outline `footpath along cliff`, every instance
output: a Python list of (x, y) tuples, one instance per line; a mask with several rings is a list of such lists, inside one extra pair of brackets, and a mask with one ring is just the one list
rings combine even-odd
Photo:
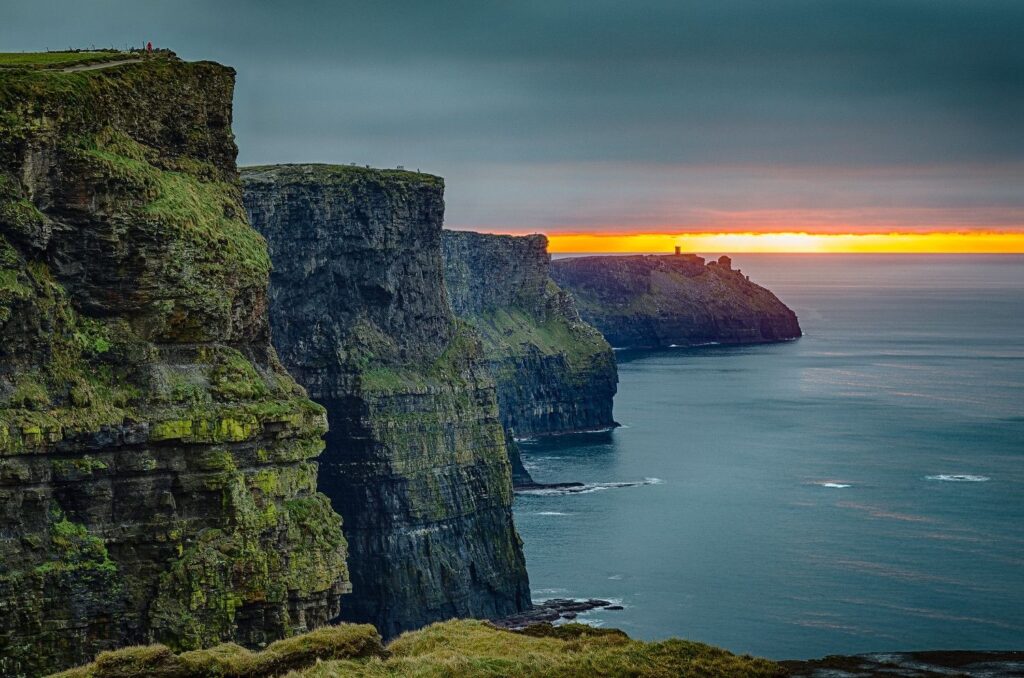
[(441, 233), (444, 208), (442, 179), (427, 174), (326, 165), (284, 165), (248, 168), (243, 172), (245, 203), (255, 227), (267, 237), (275, 267), (271, 279), (271, 316), (275, 343), (287, 368), (327, 410), (330, 426), (325, 454), (321, 457), (320, 486), (344, 518), (349, 547), (353, 587), (342, 614), (346, 620), (373, 622), (385, 637), (450, 617), (501, 617), (526, 609), (530, 603), (525, 563), (511, 514), (512, 486), (494, 386), (477, 333), (451, 313), (442, 276)]
[(34, 675), (91, 659), (100, 649), (157, 641), (184, 650), (229, 640), (253, 646), (321, 625), (337, 615), (348, 583), (340, 518), (315, 488), (326, 415), (284, 371), (271, 347), (265, 300), (270, 264), (264, 240), (247, 223), (237, 180), (231, 123), (234, 70), (210, 62), (187, 63), (168, 56), (75, 73), (45, 68), (53, 60), (22, 55), (18, 68), (0, 68), (0, 620), (0, 674)]

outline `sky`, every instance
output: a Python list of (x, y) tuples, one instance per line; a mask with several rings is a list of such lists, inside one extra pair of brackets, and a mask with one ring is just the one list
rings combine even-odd
[(700, 243), (711, 234), (735, 248), (781, 247), (799, 251), (855, 250), (859, 247), (978, 251), (1024, 251), (1024, 6), (1019, 0), (714, 0), (687, 3), (681, 0), (351, 1), (189, 0), (0, 0), (0, 51), (138, 45), (147, 39), (190, 60), (211, 59), (236, 67), (235, 127), (241, 164), (327, 162), (418, 169), (446, 177), (447, 227), (512, 233), (547, 232), (556, 251), (667, 249), (674, 243)]

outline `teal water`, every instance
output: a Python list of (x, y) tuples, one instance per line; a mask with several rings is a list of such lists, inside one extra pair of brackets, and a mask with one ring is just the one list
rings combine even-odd
[[(1024, 257), (736, 255), (734, 263), (796, 310), (806, 336), (792, 343), (735, 348), (709, 347), (651, 352), (619, 352), (620, 386), (614, 413), (623, 427), (607, 434), (591, 434), (524, 443), (524, 457), (537, 481), (582, 481), (594, 485), (588, 494), (517, 495), (515, 517), (524, 542), (534, 597), (603, 597), (622, 603), (624, 610), (590, 612), (588, 622), (618, 627), (644, 640), (680, 636), (779, 659), (894, 649), (1024, 649)], [(600, 484), (646, 480), (647, 484), (624, 488)]]

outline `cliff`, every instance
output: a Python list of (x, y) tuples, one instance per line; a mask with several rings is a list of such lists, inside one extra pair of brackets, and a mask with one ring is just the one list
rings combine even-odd
[(336, 616), (347, 579), (340, 519), (315, 488), (326, 415), (283, 370), (270, 344), (265, 298), (270, 265), (264, 240), (247, 223), (237, 182), (231, 121), (234, 72), (222, 66), (161, 57), (76, 73), (44, 68), (0, 69), (0, 619), (0, 672), (34, 674), (91, 658), (99, 649), (156, 641), (184, 650), (227, 640), (255, 645), (316, 626)]
[(547, 253), (547, 239), (542, 235), (517, 237), (445, 230), (444, 239), (445, 281), (454, 312), (480, 332), (489, 369), (497, 384), (499, 408), (504, 426), (520, 437), (600, 429), (616, 426), (612, 416), (613, 399), (617, 386), (617, 372), (611, 347), (593, 327), (582, 321), (570, 295), (562, 292), (549, 276), (550, 257)]
[(485, 368), (479, 337), (452, 315), (442, 281), (441, 234), (444, 207), (442, 179), (425, 174), (335, 166), (301, 165), (250, 168), (243, 172), (245, 201), (254, 225), (267, 237), (275, 267), (271, 280), (271, 318), (275, 341), (285, 365), (327, 410), (331, 428), (321, 465), (320, 486), (345, 519), (354, 593), (346, 599), (345, 619), (372, 622), (386, 636), (452, 616), (500, 617), (529, 606), (529, 589), (520, 542), (512, 521), (510, 472), (492, 379)]
[(637, 255), (633, 256), (592, 256), (555, 260), (550, 272), (556, 282), (575, 297), (582, 318), (597, 327), (613, 346), (653, 348), (711, 343), (741, 344), (783, 341), (800, 337), (801, 332), (796, 315), (768, 290), (753, 283), (738, 270), (733, 270), (728, 256), (705, 265), (703, 258), (692, 255)]

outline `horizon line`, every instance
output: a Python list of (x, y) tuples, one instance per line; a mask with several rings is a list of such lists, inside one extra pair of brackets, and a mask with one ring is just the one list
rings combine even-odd
[(850, 233), (828, 234), (794, 231), (790, 232), (715, 232), (680, 233), (558, 233), (548, 234), (548, 251), (554, 254), (590, 253), (595, 254), (656, 253), (660, 252), (671, 253), (678, 247), (685, 252), (727, 252), (741, 254), (755, 253), (850, 254), (1024, 254), (1024, 233), (983, 231), (967, 232), (891, 233)]

